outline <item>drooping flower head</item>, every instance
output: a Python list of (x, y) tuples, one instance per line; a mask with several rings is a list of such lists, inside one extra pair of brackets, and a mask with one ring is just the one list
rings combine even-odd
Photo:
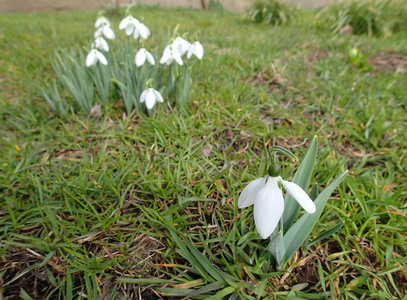
[(187, 52), (191, 45), (189, 42), (184, 39), (180, 37), (176, 37), (172, 43), (172, 47), (177, 50), (178, 50), (179, 54), (182, 56)]
[(141, 48), (136, 54), (135, 59), (135, 64), (139, 67), (145, 64), (146, 59), (151, 65), (155, 65), (155, 61), (154, 58), (151, 53), (146, 50), (145, 48)]
[(111, 27), (110, 23), (107, 18), (103, 17), (99, 17), (96, 21), (95, 24), (95, 28), (98, 28), (102, 26), (103, 25), (107, 25), (105, 26)]
[(140, 22), (135, 18), (129, 15), (122, 20), (119, 25), (119, 29), (122, 30), (124, 29), (126, 34), (126, 35), (130, 36), (140, 24)]
[(146, 27), (143, 23), (139, 23), (135, 28), (134, 30), (134, 34), (133, 35), (134, 39), (138, 39), (139, 37), (143, 39), (147, 39), (150, 35), (151, 34), (150, 31), (147, 26)]
[(96, 38), (101, 37), (102, 35), (106, 37), (107, 39), (111, 39), (111, 40), (115, 39), (115, 35), (113, 31), (110, 27), (110, 25), (103, 24), (95, 31), (94, 36)]
[(172, 45), (168, 45), (164, 50), (160, 62), (162, 64), (166, 63), (165, 64), (169, 65), (175, 60), (179, 65), (183, 65), (183, 60), (182, 62), (181, 56), (177, 49), (173, 48), (173, 46)]
[(202, 59), (204, 52), (204, 50), (202, 44), (198, 41), (196, 41), (189, 47), (187, 55), (187, 58), (190, 59), (192, 55), (194, 55), (200, 60)]
[(238, 207), (243, 208), (254, 205), (254, 217), (257, 230), (260, 236), (264, 239), (268, 238), (275, 230), (284, 212), (284, 200), (281, 185), (285, 188), (288, 193), (310, 214), (314, 213), (316, 210), (315, 204), (302, 188), (296, 184), (282, 179), (280, 175), (272, 174), (260, 179), (252, 181), (242, 192), (238, 200)]
[(151, 109), (155, 106), (156, 102), (159, 102), (163, 103), (163, 99), (161, 95), (158, 91), (153, 88), (149, 88), (145, 90), (144, 90), (141, 95), (140, 98), (140, 102), (143, 103), (145, 102), (146, 103), (146, 107), (150, 110)]
[(109, 47), (107, 42), (106, 41), (106, 40), (101, 37), (99, 37), (95, 39), (95, 40), (92, 44), (92, 48), (97, 48), (95, 49), (103, 50), (107, 52), (109, 51)]
[(92, 49), (88, 54), (86, 58), (86, 66), (89, 67), (96, 64), (99, 60), (103, 65), (107, 65), (108, 64), (106, 59), (104, 55), (99, 51), (96, 49)]

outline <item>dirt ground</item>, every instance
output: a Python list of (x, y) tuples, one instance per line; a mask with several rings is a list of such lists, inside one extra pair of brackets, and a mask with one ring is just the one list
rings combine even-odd
[[(45, 11), (51, 12), (79, 10), (93, 10), (108, 6), (113, 6), (119, 1), (122, 6), (133, 4), (159, 4), (164, 7), (176, 7), (180, 6), (198, 8), (206, 7), (210, 0), (69, 0), (70, 1), (62, 0), (0, 0), (0, 13), (29, 13)], [(240, 12), (244, 12), (251, 6), (251, 0), (218, 0), (225, 9)], [(305, 8), (315, 8), (323, 6), (338, 0), (283, 0), (286, 2)]]

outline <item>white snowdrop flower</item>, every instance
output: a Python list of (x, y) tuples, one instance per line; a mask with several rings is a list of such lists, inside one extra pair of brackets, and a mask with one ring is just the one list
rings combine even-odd
[(153, 108), (157, 101), (163, 103), (163, 99), (160, 93), (156, 90), (152, 88), (149, 88), (145, 90), (141, 93), (140, 100), (141, 103), (145, 102), (146, 104), (146, 106), (149, 110)]
[(145, 48), (141, 48), (136, 54), (135, 59), (135, 64), (139, 67), (143, 65), (147, 59), (148, 61), (151, 65), (155, 65), (155, 61), (154, 58), (151, 53), (146, 50)]
[(187, 55), (187, 58), (190, 59), (193, 54), (200, 60), (202, 59), (204, 52), (204, 50), (202, 44), (198, 41), (196, 41), (189, 47)]
[(129, 15), (122, 20), (119, 25), (119, 29), (122, 30), (123, 30), (124, 28), (126, 35), (130, 36), (135, 31), (136, 27), (138, 27), (140, 23), (137, 19)]
[(182, 62), (181, 56), (177, 49), (175, 49), (171, 46), (173, 45), (169, 45), (164, 49), (163, 53), (160, 63), (162, 64), (167, 63), (165, 64), (169, 65), (175, 60), (179, 65), (183, 65), (183, 60)]
[(106, 41), (106, 40), (101, 37), (99, 37), (95, 39), (95, 40), (92, 44), (92, 48), (97, 48), (95, 49), (103, 50), (107, 52), (109, 51), (109, 47), (107, 42)]
[(104, 17), (100, 17), (96, 20), (95, 24), (95, 28), (98, 28), (102, 26), (103, 25), (105, 25), (109, 27), (111, 26), (109, 21)]
[(103, 65), (107, 65), (108, 64), (106, 59), (104, 55), (99, 51), (96, 49), (92, 49), (89, 53), (86, 58), (86, 66), (89, 67), (96, 64), (99, 60)]
[(95, 38), (101, 37), (102, 35), (106, 37), (107, 39), (111, 39), (111, 40), (115, 39), (115, 35), (113, 31), (110, 27), (106, 25), (103, 25), (97, 29), (94, 35)]
[(280, 187), (280, 183), (286, 190), (308, 213), (313, 214), (316, 210), (315, 204), (302, 188), (296, 184), (288, 181), (284, 181), (280, 176), (275, 177), (267, 176), (250, 182), (242, 192), (238, 200), (238, 208), (244, 208), (254, 204), (254, 217), (257, 230), (260, 236), (264, 239), (268, 238), (276, 228), (284, 211), (284, 200), (282, 190)]
[(177, 37), (172, 43), (173, 48), (177, 49), (181, 56), (182, 56), (187, 52), (191, 45), (189, 42), (184, 39), (180, 37)]
[(146, 27), (143, 23), (139, 23), (139, 25), (135, 27), (133, 38), (138, 39), (140, 36), (143, 39), (147, 39), (150, 34), (151, 34), (150, 31), (147, 26)]

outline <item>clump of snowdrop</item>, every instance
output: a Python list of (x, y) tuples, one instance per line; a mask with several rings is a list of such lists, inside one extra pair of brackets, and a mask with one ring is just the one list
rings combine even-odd
[[(274, 261), (278, 268), (282, 267), (309, 237), (313, 228), (321, 215), (331, 193), (347, 175), (347, 171), (342, 173), (319, 194), (314, 195), (315, 199), (312, 199), (305, 191), (309, 184), (317, 152), (317, 137), (313, 138), (292, 182), (282, 179), (281, 175), (280, 166), (277, 162), (276, 152), (289, 156), (291, 159), (298, 160), (295, 155), (286, 149), (278, 146), (273, 147), (270, 152), (273, 156), (266, 176), (255, 180), (249, 183), (243, 190), (238, 199), (238, 208), (243, 209), (253, 205), (254, 222), (258, 233), (262, 239), (270, 238), (270, 243), (267, 249), (273, 257)], [(299, 207), (301, 207), (307, 212), (294, 223), (299, 211)], [(282, 188), (286, 189), (287, 193), (284, 199)], [(333, 231), (329, 234), (333, 234), (337, 231)], [(341, 229), (339, 225), (336, 230)]]
[[(56, 65), (57, 75), (63, 87), (68, 88), (79, 107), (88, 113), (96, 101), (105, 106), (121, 99), (128, 114), (134, 110), (141, 111), (151, 114), (158, 104), (167, 101), (171, 105), (175, 104), (185, 110), (192, 82), (190, 72), (194, 63), (190, 59), (194, 55), (200, 60), (203, 56), (203, 46), (198, 42), (190, 43), (185, 36), (179, 36), (176, 29), (163, 50), (161, 56), (157, 57), (159, 49), (148, 44), (148, 39), (151, 35), (150, 28), (133, 16), (128, 13), (117, 26), (128, 37), (124, 46), (115, 47), (109, 43), (116, 38), (113, 30), (114, 26), (105, 16), (98, 17), (94, 25), (95, 29), (94, 38), (90, 45), (90, 49), (85, 58), (81, 50), (76, 55), (66, 52), (59, 56)], [(46, 100), (52, 104), (53, 98), (59, 98), (56, 88), (49, 88)], [(56, 110), (62, 111), (59, 99), (52, 107)], [(160, 63), (156, 66), (157, 59)]]

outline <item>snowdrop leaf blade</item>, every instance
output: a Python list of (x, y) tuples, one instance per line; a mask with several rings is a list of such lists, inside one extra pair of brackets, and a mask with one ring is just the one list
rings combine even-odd
[[(316, 135), (312, 140), (303, 158), (293, 179), (293, 182), (299, 186), (304, 190), (308, 190), (309, 183), (312, 175), (317, 153), (318, 145), (318, 140)], [(285, 198), (285, 208), (283, 216), (283, 224), (284, 234), (288, 231), (290, 227), (293, 223), (298, 214), (299, 208), (300, 207), (297, 201), (292, 197), (288, 194)]]
[(283, 241), (283, 236), (282, 231), (277, 232), (275, 231), (270, 237), (271, 242), (270, 243), (267, 249), (272, 254), (275, 259), (276, 263), (280, 269), (283, 265), (285, 254), (285, 247)]
[(301, 207), (309, 213), (312, 214), (315, 212), (316, 208), (314, 203), (312, 200), (304, 190), (296, 184), (291, 182), (282, 180), (281, 182), (284, 187), (289, 194), (301, 205)]
[(264, 239), (268, 238), (273, 232), (276, 228), (279, 222), (284, 210), (284, 201), (283, 197), (282, 192), (278, 185), (277, 180), (267, 183), (265, 187), (260, 190), (257, 195), (254, 206), (254, 214), (255, 224), (258, 232), (260, 236)]
[(298, 249), (302, 244), (309, 236), (312, 230), (318, 221), (329, 198), (332, 193), (346, 177), (348, 173), (347, 170), (336, 177), (319, 195), (314, 202), (316, 207), (316, 212), (313, 214), (305, 214), (295, 223), (291, 227), (284, 236), (284, 244), (286, 247), (286, 261), (288, 261), (291, 257)]
[(338, 231), (343, 227), (344, 223), (343, 221), (339, 221), (335, 226), (330, 229), (325, 231), (310, 242), (307, 246), (308, 247), (310, 247), (316, 243), (334, 234)]
[(250, 206), (254, 204), (256, 197), (256, 196), (260, 190), (264, 187), (266, 182), (266, 178), (261, 178), (255, 180), (251, 182), (244, 188), (239, 197), (238, 202), (238, 207), (242, 209)]

